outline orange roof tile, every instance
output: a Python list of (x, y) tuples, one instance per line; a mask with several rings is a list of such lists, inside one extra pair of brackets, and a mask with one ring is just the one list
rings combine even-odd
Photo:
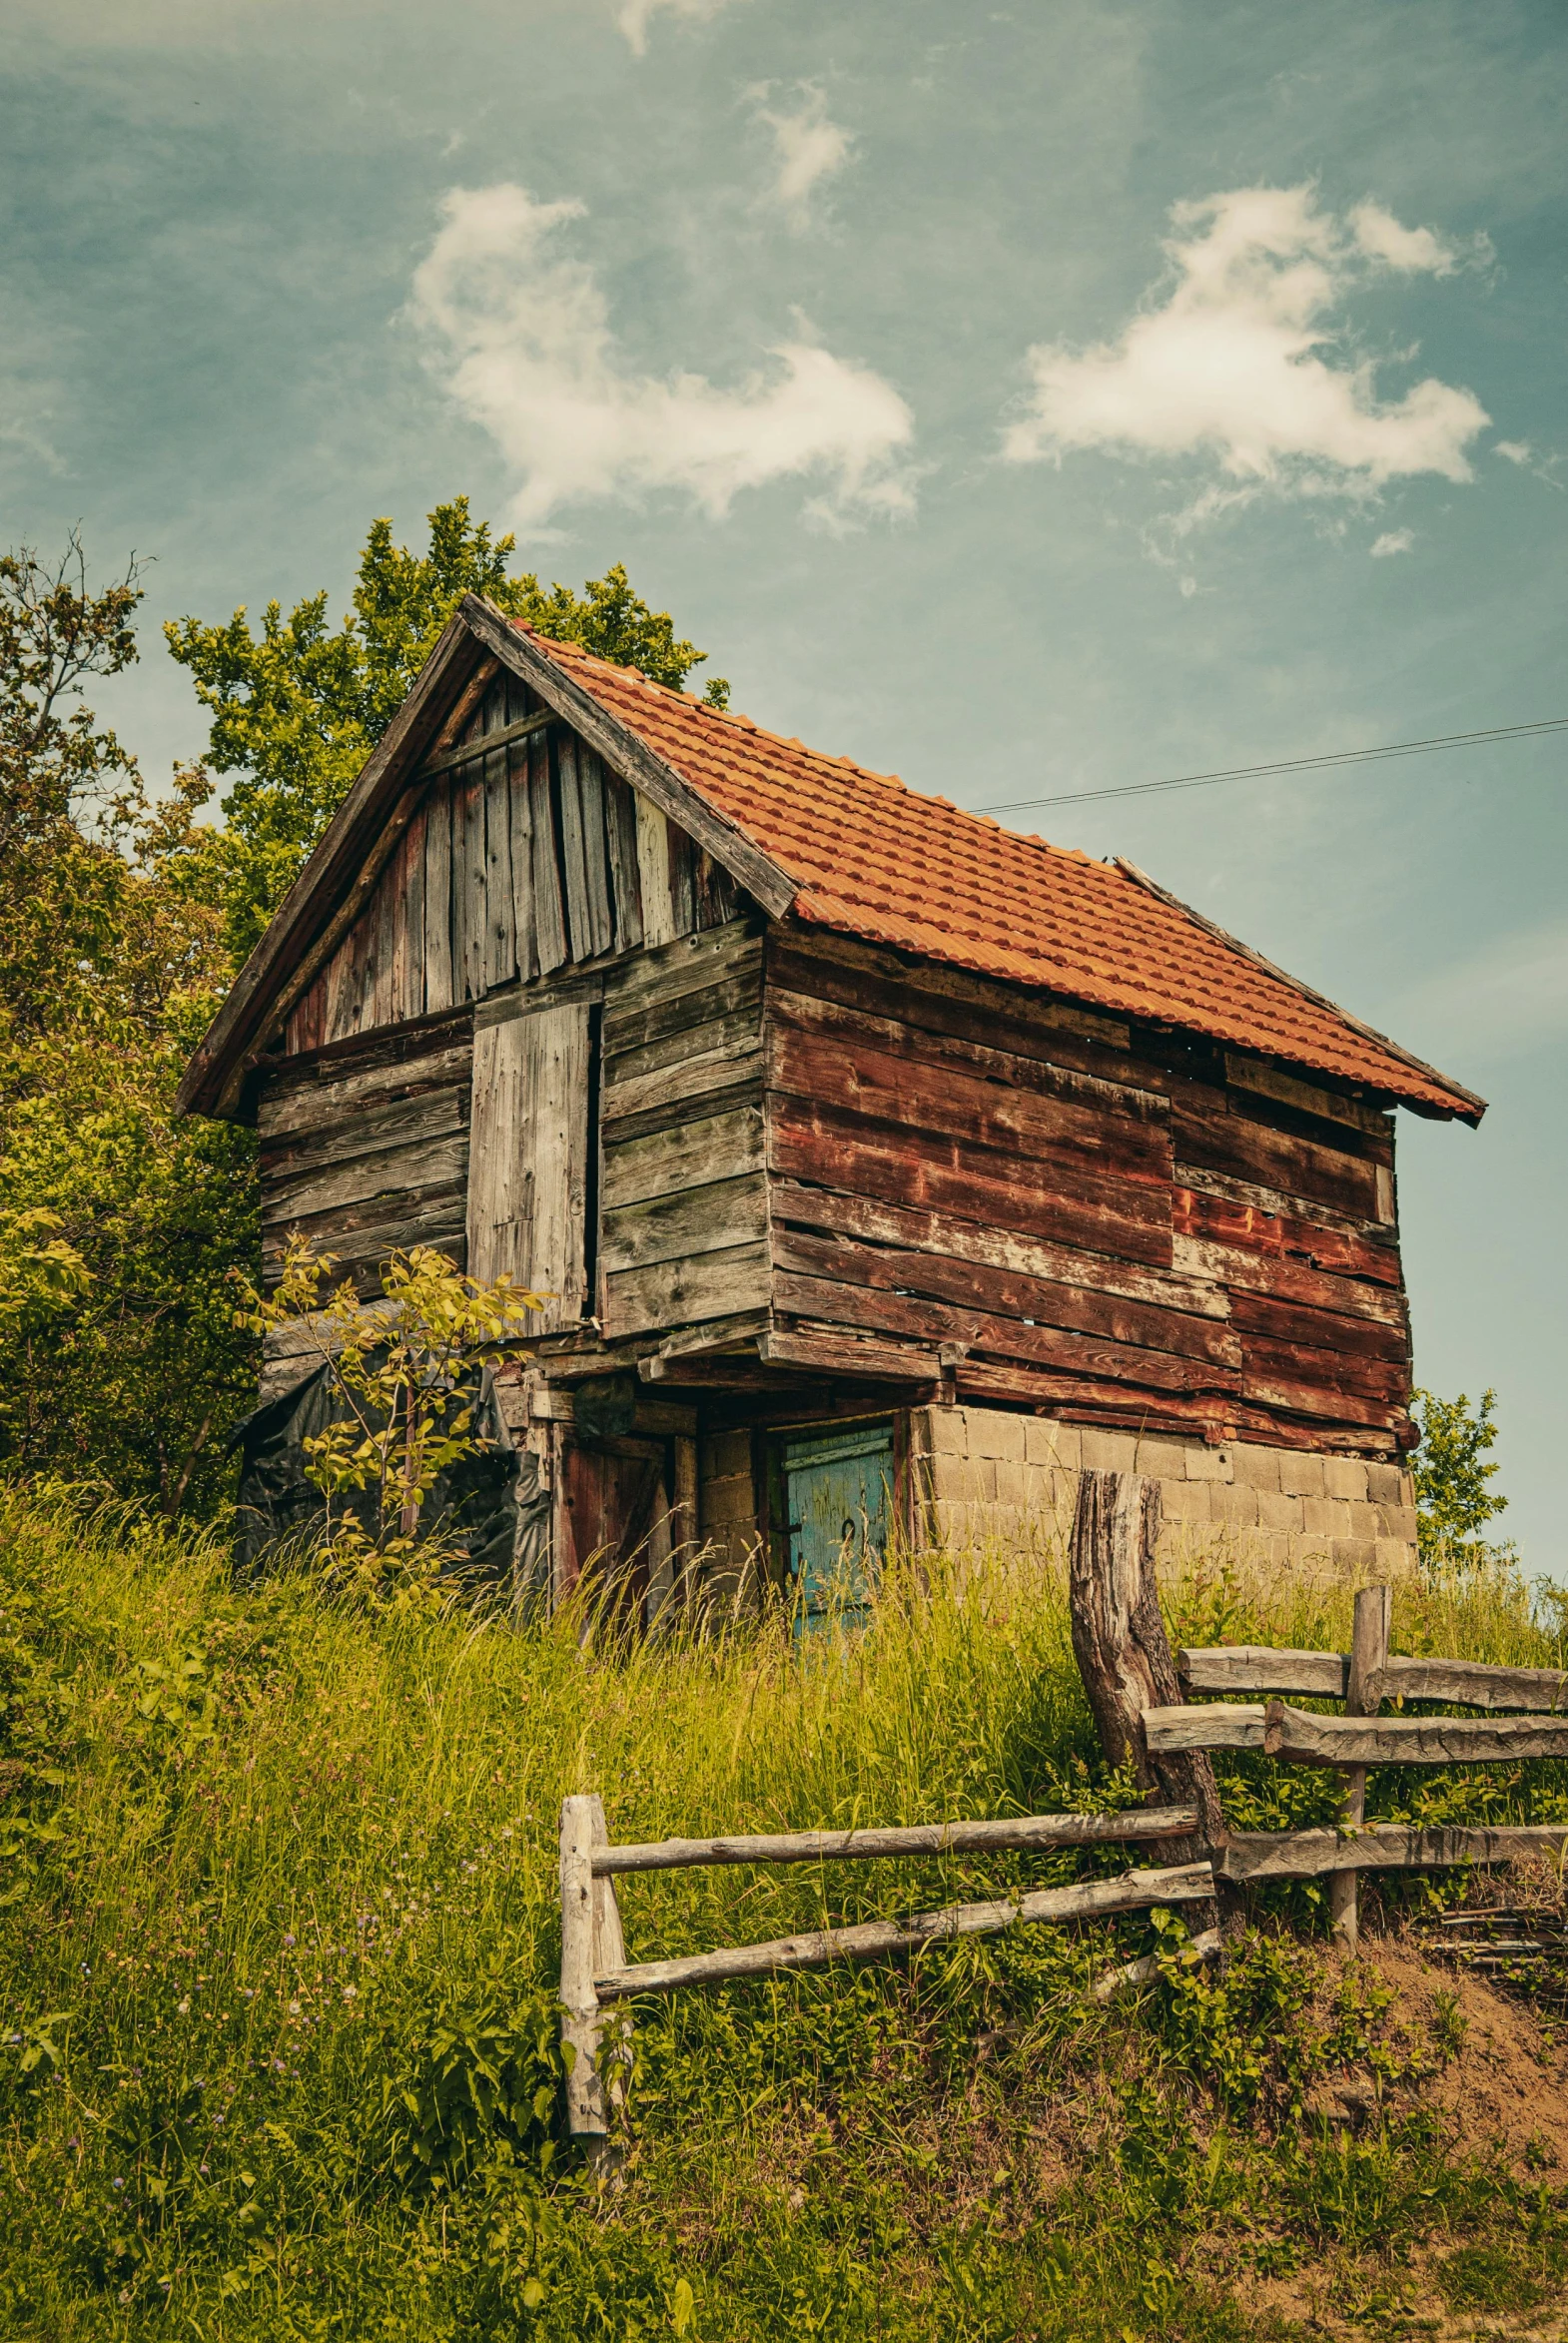
[(797, 887), (795, 915), (849, 934), (1268, 1056), (1433, 1111), (1478, 1121), (1483, 1104), (1170, 897), (1133, 868), (1022, 835), (842, 758), (825, 756), (620, 667), (521, 627), (537, 647), (753, 842)]

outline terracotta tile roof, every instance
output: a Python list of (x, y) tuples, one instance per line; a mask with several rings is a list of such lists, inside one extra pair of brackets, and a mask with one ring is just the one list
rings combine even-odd
[(840, 757), (823, 755), (584, 652), (521, 630), (678, 775), (746, 833), (798, 887), (795, 915), (862, 938), (1067, 997), (1079, 1003), (1204, 1036), (1432, 1110), (1478, 1120), (1481, 1103), (1168, 896), (1132, 868), (1025, 836)]

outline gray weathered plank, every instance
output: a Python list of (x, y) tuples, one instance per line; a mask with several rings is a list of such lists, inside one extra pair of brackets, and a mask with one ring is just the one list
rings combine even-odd
[(606, 835), (611, 888), (613, 893), (614, 949), (622, 952), (636, 949), (644, 943), (634, 795), (626, 784), (602, 765)]
[(1390, 1656), (1375, 1681), (1376, 1698), (1438, 1701), (1490, 1710), (1568, 1711), (1568, 1673), (1552, 1670), (1507, 1668), (1439, 1658), (1395, 1656)]
[(589, 904), (585, 843), (579, 780), (579, 745), (572, 733), (563, 730), (554, 740), (568, 951), (573, 961), (593, 957), (592, 924)]
[(694, 1867), (923, 1856), (1158, 1841), (1190, 1833), (1199, 1822), (1195, 1808), (1133, 1809), (1111, 1814), (1058, 1814), (910, 1826), (691, 1839), (606, 1846), (594, 1850), (594, 1876)]
[(619, 1145), (696, 1117), (714, 1116), (761, 1102), (763, 1066), (760, 1050), (725, 1052), (700, 1055), (677, 1067), (605, 1090), (601, 1117), (607, 1143)]
[(1206, 1900), (1213, 1895), (1212, 1873), (1207, 1862), (1162, 1871), (1132, 1872), (1124, 1877), (1022, 1895), (1017, 1899), (951, 1907), (893, 1922), (877, 1922), (818, 1932), (688, 1957), (633, 1965), (598, 1976), (594, 1981), (599, 2001), (624, 2000), (640, 1992), (661, 1991), (849, 1960), (883, 1957), (965, 1935), (998, 1932), (1019, 1923), (1066, 1923), (1167, 1904)]
[(584, 1308), (584, 1220), (587, 1182), (588, 1015), (587, 1005), (565, 1005), (482, 1029), (475, 1037), (468, 1234), (469, 1274), (488, 1282), (504, 1273), (552, 1297), (543, 1315), (529, 1321), (529, 1333), (553, 1331), (578, 1323)]
[[(461, 938), (460, 980), (463, 998), (478, 999), (485, 989), (486, 881), (485, 790), (482, 778), (470, 772), (470, 777), (455, 785), (453, 834), (454, 944)], [(461, 859), (456, 853), (460, 825)]]
[(1568, 1757), (1568, 1719), (1539, 1716), (1494, 1719), (1333, 1717), (1309, 1714), (1272, 1700), (1266, 1705), (1264, 1751), (1289, 1762), (1370, 1767), (1393, 1764), (1449, 1764)]
[(1153, 1707), (1144, 1712), (1143, 1723), (1147, 1748), (1153, 1755), (1218, 1748), (1263, 1749), (1265, 1714), (1262, 1704), (1215, 1704), (1194, 1706)]
[(525, 749), (508, 750), (507, 812), (509, 832), (513, 942), (518, 980), (526, 985), (538, 972), (537, 949), (534, 933), (532, 851), (532, 810), (528, 782), (527, 753)]
[(767, 1235), (768, 1203), (765, 1173), (754, 1172), (605, 1212), (601, 1240), (601, 1259), (606, 1273), (637, 1268), (652, 1262), (677, 1259), (734, 1245), (762, 1241)]
[(672, 942), (677, 934), (671, 886), (670, 861), (670, 829), (666, 816), (639, 791), (635, 793), (635, 818), (640, 894), (646, 947), (662, 947)]
[(424, 847), (424, 958), (426, 1007), (434, 1013), (452, 1007), (459, 995), (453, 988), (452, 957), (452, 833), (450, 785), (442, 781), (434, 786), (427, 806)]
[(466, 1039), (456, 1043), (442, 1042), (429, 1051), (362, 1070), (350, 1069), (340, 1076), (317, 1074), (303, 1082), (276, 1082), (266, 1087), (259, 1102), (258, 1127), (264, 1148), (291, 1134), (309, 1132), (338, 1123), (362, 1109), (390, 1103), (395, 1097), (449, 1085), (467, 1086), (471, 1064), (471, 1045)]
[(679, 1129), (604, 1148), (603, 1203), (606, 1210), (763, 1169), (763, 1116), (759, 1108), (747, 1107), (721, 1115), (693, 1120)]
[(602, 764), (592, 750), (579, 744), (577, 756), (577, 791), (581, 822), (588, 929), (588, 957), (598, 957), (614, 949), (614, 931), (604, 801), (604, 778)]
[(559, 1846), (559, 1885), (561, 1908), (561, 2037), (567, 2070), (565, 2089), (568, 2134), (581, 2138), (603, 2137), (608, 2128), (607, 2099), (598, 2065), (603, 2031), (594, 1981), (595, 1906), (591, 1859), (593, 1846), (600, 1833), (592, 1799), (580, 1796), (567, 1798), (562, 1804)]
[(536, 958), (540, 975), (547, 975), (567, 960), (567, 938), (558, 862), (551, 788), (549, 739), (546, 734), (529, 742), (528, 784), (531, 815), (532, 903)]
[(392, 1146), (269, 1187), (262, 1202), (262, 1226), (284, 1226), (341, 1205), (368, 1203), (381, 1194), (448, 1184), (462, 1175), (467, 1162), (467, 1135), (456, 1134), (418, 1142), (411, 1146)]
[(1533, 1855), (1560, 1856), (1568, 1849), (1568, 1825), (1472, 1829), (1451, 1827), (1423, 1830), (1381, 1824), (1355, 1834), (1328, 1829), (1279, 1834), (1235, 1833), (1215, 1856), (1215, 1869), (1230, 1880), (1245, 1882), (1314, 1877), (1384, 1868), (1424, 1868), (1502, 1863)]
[(1176, 1655), (1183, 1686), (1190, 1691), (1229, 1693), (1244, 1692), (1293, 1693), (1305, 1696), (1343, 1698), (1348, 1675), (1349, 1655), (1284, 1648), (1237, 1646), (1181, 1649)]
[(504, 747), (492, 752), (484, 763), (485, 823), (485, 906), (483, 987), (486, 993), (513, 981), (517, 973), (511, 865), (511, 814), (507, 754)]
[(609, 1274), (605, 1282), (604, 1324), (606, 1337), (693, 1324), (698, 1321), (758, 1310), (767, 1304), (770, 1281), (769, 1255), (765, 1241)]
[(271, 1183), (391, 1148), (401, 1147), (461, 1130), (465, 1121), (466, 1096), (454, 1085), (419, 1093), (413, 1097), (361, 1106), (345, 1120), (299, 1132), (280, 1142), (262, 1145), (263, 1175)]

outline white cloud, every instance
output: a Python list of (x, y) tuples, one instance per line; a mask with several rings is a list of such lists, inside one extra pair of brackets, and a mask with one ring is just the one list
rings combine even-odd
[(1376, 537), (1370, 547), (1371, 558), (1381, 558), (1401, 554), (1411, 550), (1414, 540), (1413, 531), (1407, 527), (1396, 530), (1385, 532)]
[(1535, 451), (1530, 442), (1499, 440), (1494, 445), (1493, 453), (1519, 466), (1527, 466), (1533, 461)]
[(1082, 351), (1042, 343), (1028, 353), (1034, 384), (1026, 408), (1005, 432), (1004, 452), (1012, 461), (1057, 460), (1071, 450), (1209, 457), (1233, 486), (1211, 485), (1199, 519), (1268, 490), (1292, 494), (1369, 493), (1395, 477), (1429, 473), (1460, 482), (1472, 476), (1467, 450), (1489, 418), (1473, 394), (1428, 377), (1395, 401), (1378, 398), (1373, 362), (1348, 353), (1333, 363), (1345, 340), (1333, 321), (1346, 294), (1383, 267), (1445, 275), (1455, 264), (1452, 252), (1427, 230), (1408, 231), (1374, 206), (1362, 205), (1346, 227), (1317, 208), (1313, 189), (1241, 189), (1173, 208), (1174, 235), (1166, 244), (1172, 274), (1117, 339)]
[(717, 15), (728, 4), (728, 0), (625, 0), (617, 14), (617, 23), (633, 51), (638, 55), (645, 54), (649, 24), (661, 10), (681, 18), (705, 21)]
[(409, 314), (428, 339), (437, 369), (460, 407), (491, 433), (521, 480), (511, 512), (519, 527), (537, 536), (560, 507), (576, 500), (668, 488), (686, 492), (708, 514), (721, 517), (740, 490), (787, 477), (813, 477), (824, 483), (806, 505), (810, 516), (834, 527), (867, 512), (900, 513), (914, 508), (913, 479), (905, 454), (913, 439), (913, 416), (894, 388), (867, 367), (838, 358), (800, 333), (768, 351), (769, 364), (729, 390), (687, 371), (660, 377), (632, 373), (621, 363), (594, 271), (554, 250), (559, 231), (584, 212), (577, 202), (538, 203), (516, 184), (452, 191), (442, 199), (443, 225), (413, 277)]
[(1348, 224), (1357, 249), (1368, 258), (1402, 273), (1428, 273), (1441, 277), (1451, 275), (1459, 265), (1459, 254), (1426, 228), (1406, 229), (1395, 217), (1372, 202), (1364, 202), (1349, 213)]
[[(802, 84), (799, 91), (800, 102), (794, 111), (776, 111), (759, 104), (759, 118), (773, 132), (776, 170), (771, 192), (798, 232), (809, 224), (811, 196), (821, 183), (841, 170), (851, 157), (853, 134), (828, 119), (824, 94), (818, 85)], [(768, 94), (766, 84), (753, 94), (763, 100)]]

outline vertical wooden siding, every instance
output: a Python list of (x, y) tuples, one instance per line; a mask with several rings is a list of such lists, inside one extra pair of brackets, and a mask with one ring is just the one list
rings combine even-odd
[(1378, 1109), (1206, 1049), (929, 965), (915, 966), (822, 932), (774, 930), (769, 937), (764, 1035), (773, 1308), (795, 1325), (949, 1351), (959, 1395), (1146, 1429), (1261, 1436), (1292, 1444), (1391, 1452), (1407, 1422), (1409, 1339), (1394, 1221), (1390, 1118)]
[(543, 708), (517, 679), (501, 678), (490, 687), (458, 745), (476, 749), (472, 760), (412, 783), (418, 802), (362, 915), (289, 1017), (287, 1054), (299, 1055), (369, 1032), (444, 1013), (509, 986), (547, 977), (558, 969), (721, 926), (734, 916), (736, 897), (729, 878), (560, 722), (484, 753), (483, 741)]
[(548, 1007), (478, 1029), (474, 1041), (469, 1186), (467, 1204), (467, 1262), (471, 1275), (490, 1282), (504, 1274), (549, 1297), (543, 1315), (529, 1317), (525, 1332), (553, 1332), (578, 1324), (587, 1307), (590, 1066), (590, 1006), (579, 1002)]

